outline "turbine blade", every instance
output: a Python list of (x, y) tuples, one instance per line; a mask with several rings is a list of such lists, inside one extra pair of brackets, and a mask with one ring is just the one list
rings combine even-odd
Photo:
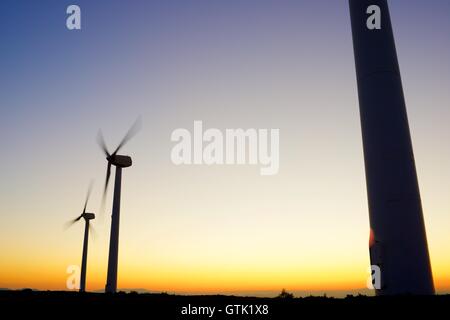
[(142, 124), (142, 118), (139, 116), (134, 123), (130, 128), (116, 149), (112, 154), (113, 155), (115, 155), (128, 141), (138, 133), (141, 128)]
[(85, 202), (84, 206), (83, 213), (86, 213), (86, 210), (88, 202), (89, 199), (91, 194), (93, 185), (93, 181), (91, 181), (89, 185), (87, 193)]
[(104, 202), (105, 204), (107, 190), (110, 178), (111, 172), (111, 163), (109, 162), (108, 161), (107, 170), (105, 182), (103, 194), (102, 199), (102, 207), (104, 207)]
[(106, 144), (101, 130), (99, 130), (97, 137), (97, 142), (107, 157), (110, 156), (110, 155), (106, 146)]
[(111, 164), (112, 163), (108, 162), (107, 169), (107, 171), (105, 183), (104, 194), (106, 193), (109, 183), (111, 172)]
[(64, 228), (66, 230), (72, 226), (74, 224), (80, 220), (83, 216), (83, 214), (81, 215), (80, 216), (65, 223)]
[(94, 239), (98, 238), (97, 237), (97, 233), (96, 230), (89, 221), (89, 235)]

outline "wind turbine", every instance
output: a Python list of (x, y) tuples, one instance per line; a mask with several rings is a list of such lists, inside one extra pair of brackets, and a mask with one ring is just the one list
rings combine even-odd
[(105, 292), (110, 293), (115, 293), (117, 289), (118, 256), (119, 234), (120, 210), (121, 186), (122, 172), (122, 168), (126, 168), (132, 166), (132, 160), (130, 156), (118, 155), (117, 153), (139, 130), (141, 126), (141, 118), (139, 117), (128, 131), (113, 153), (108, 152), (101, 130), (98, 135), (98, 143), (106, 156), (107, 164), (107, 170), (103, 196), (103, 203), (105, 198), (111, 173), (111, 167), (113, 164), (116, 168), (115, 175), (115, 181), (111, 222), (110, 241), (108, 263), (107, 282), (105, 288)]
[(83, 218), (85, 221), (85, 228), (83, 246), (82, 259), (81, 270), (80, 283), (80, 287), (79, 292), (85, 292), (86, 284), (87, 260), (88, 248), (88, 244), (89, 232), (92, 227), (89, 221), (95, 219), (95, 214), (86, 212), (88, 201), (91, 193), (92, 187), (92, 182), (88, 189), (88, 190), (83, 210), (82, 214), (76, 218), (68, 222), (68, 228), (74, 224), (79, 221)]

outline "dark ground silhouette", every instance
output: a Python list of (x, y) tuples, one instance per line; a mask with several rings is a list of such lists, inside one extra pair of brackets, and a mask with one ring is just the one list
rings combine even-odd
[[(109, 315), (116, 316), (120, 314), (126, 315), (127, 319), (138, 317), (144, 319), (302, 319), (327, 315), (335, 317), (340, 316), (360, 318), (368, 317), (382, 319), (391, 318), (397, 316), (402, 319), (406, 317), (424, 314), (430, 317), (434, 314), (446, 314), (450, 304), (450, 295), (381, 297), (351, 296), (342, 299), (322, 297), (286, 298), (263, 298), (211, 295), (212, 296), (189, 296), (161, 294), (118, 293), (114, 294), (65, 292), (20, 290), (22, 291), (0, 291), (0, 310), (3, 315), (10, 313), (16, 316), (27, 314), (35, 316), (55, 317), (63, 318), (86, 314), (90, 315), (97, 314), (103, 316)], [(182, 309), (189, 306), (194, 307), (215, 307), (216, 311), (212, 317), (208, 315), (182, 315)], [(249, 314), (252, 308), (246, 307), (247, 315), (232, 315), (225, 312), (227, 305), (253, 305), (253, 314)], [(267, 305), (268, 315), (256, 313), (257, 307)], [(234, 311), (241, 307), (228, 307)], [(263, 311), (264, 307), (259, 307), (259, 312)]]

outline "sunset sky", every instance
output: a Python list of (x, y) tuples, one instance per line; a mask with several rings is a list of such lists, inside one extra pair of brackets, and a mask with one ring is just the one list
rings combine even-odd
[[(95, 180), (93, 195), (87, 209), (96, 213), (96, 236), (90, 239), (87, 282), (87, 290), (102, 290), (106, 283), (112, 189), (110, 185), (105, 215), (98, 214), (107, 163), (95, 140), (101, 127), (109, 148), (113, 149), (139, 114), (143, 119), (142, 130), (121, 152), (133, 157), (133, 166), (123, 171), (118, 288), (190, 293), (230, 293), (275, 294), (281, 290), (315, 292), (347, 292), (366, 287), (369, 263), (369, 225), (359, 113), (348, 4), (346, 0), (150, 1), (26, 1), (6, 0), (0, 2), (0, 127), (1, 145), (0, 190), (0, 288), (66, 289), (67, 266), (81, 264), (83, 223), (64, 231), (64, 223), (81, 213), (89, 180)], [(435, 285), (438, 292), (450, 292), (450, 0), (396, 0), (389, 3), (411, 129)], [(171, 160), (171, 133), (178, 128), (193, 130), (194, 120), (202, 120), (204, 128), (280, 129), (280, 165), (278, 175), (260, 176), (259, 165), (174, 165)], [(78, 3), (82, 12), (82, 31), (66, 30), (66, 7)]]

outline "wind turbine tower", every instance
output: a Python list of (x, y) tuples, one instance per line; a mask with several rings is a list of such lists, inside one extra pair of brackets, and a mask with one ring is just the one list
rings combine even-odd
[(425, 295), (434, 294), (434, 288), (414, 157), (393, 33), (387, 0), (349, 0), (351, 22), (361, 121), (371, 233), (370, 240), (370, 255), (372, 267), (377, 266), (372, 276), (380, 276), (380, 285), (376, 290), (376, 295), (415, 294)]

